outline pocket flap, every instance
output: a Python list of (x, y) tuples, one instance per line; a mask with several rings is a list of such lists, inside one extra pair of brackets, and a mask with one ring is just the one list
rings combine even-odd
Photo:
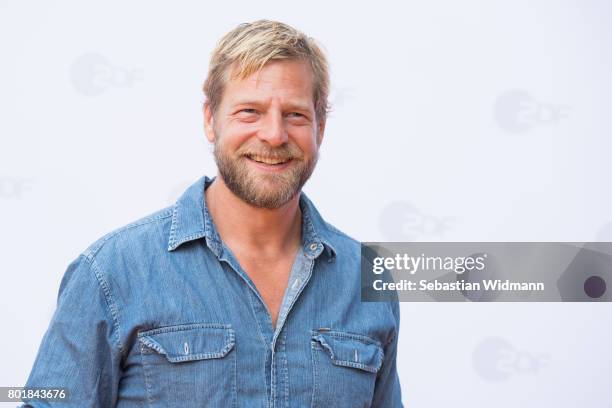
[(312, 334), (314, 340), (321, 344), (330, 356), (332, 363), (336, 365), (356, 368), (375, 373), (380, 369), (383, 359), (383, 350), (379, 342), (366, 336), (357, 334), (330, 330), (331, 331), (313, 331)]
[(144, 345), (166, 356), (167, 360), (173, 363), (196, 360), (222, 358), (232, 349), (235, 343), (234, 331), (230, 325), (218, 324), (190, 324), (186, 325), (169, 326), (146, 331), (138, 334), (139, 341)]

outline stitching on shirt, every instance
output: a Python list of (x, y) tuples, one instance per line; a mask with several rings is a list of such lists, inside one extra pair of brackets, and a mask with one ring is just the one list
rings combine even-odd
[[(266, 371), (267, 355), (267, 347), (266, 349), (266, 353), (263, 353), (262, 359), (264, 363), (260, 365), (262, 373), (262, 378), (264, 379), (264, 383), (263, 385), (266, 390), (266, 404), (268, 408), (272, 408), (272, 402), (271, 400), (267, 398), (267, 375)], [(272, 387), (272, 385), (270, 385), (270, 390)], [(272, 367), (272, 362), (271, 365)]]
[(272, 351), (271, 364), (271, 388), (270, 403), (271, 407), (277, 408), (276, 407), (276, 376), (277, 378), (276, 371), (276, 360), (275, 356), (276, 352)]
[[(290, 303), (287, 308), (287, 317), (290, 310), (292, 309), (298, 298), (305, 289), (305, 288), (310, 281), (313, 271), (315, 263), (315, 260), (310, 258), (306, 258), (310, 264), (307, 269), (308, 271), (306, 276), (302, 279), (302, 283), (299, 288), (298, 292), (296, 292), (292, 298)], [(297, 255), (300, 256), (300, 254)]]
[[(308, 231), (312, 232), (315, 238), (319, 241), (323, 242), (330, 250), (332, 256), (334, 256), (337, 252), (333, 245), (329, 241), (326, 236), (330, 232), (334, 232), (357, 243), (354, 239), (337, 229), (332, 225), (327, 222), (321, 217), (313, 203), (304, 193), (301, 197), (304, 205), (302, 209), (304, 218), (308, 221)], [(315, 222), (322, 228), (321, 235), (318, 234), (314, 226)]]
[(178, 216), (178, 203), (173, 206), (171, 223), (169, 237), (169, 245), (168, 249), (175, 247), (176, 241), (176, 236), (175, 238), (176, 230), (176, 226), (178, 222), (177, 220)]
[(146, 364), (144, 360), (144, 352), (143, 345), (144, 344), (140, 343), (140, 352), (141, 362), (143, 369), (145, 385), (147, 396), (148, 405), (151, 407), (153, 406), (152, 394), (151, 389), (151, 381), (147, 373), (147, 368)]
[(123, 345), (121, 341), (121, 331), (118, 313), (115, 302), (113, 300), (109, 285), (104, 278), (94, 258), (88, 258), (90, 267), (94, 274), (104, 294), (105, 301), (113, 319), (113, 323), (115, 326), (115, 333), (116, 341), (119, 347), (119, 350), (122, 355), (126, 355), (126, 350)]
[[(177, 248), (184, 243), (194, 239), (204, 237), (208, 237), (209, 235), (206, 228), (206, 221), (201, 224), (198, 230), (186, 236), (182, 236), (177, 238), (177, 231), (180, 227), (180, 206), (181, 202), (177, 202), (173, 207), (171, 224), (169, 236), (168, 247), (169, 251), (173, 250)], [(199, 208), (202, 210), (202, 206), (200, 204)], [(202, 216), (205, 220), (206, 215)]]
[[(313, 330), (311, 332), (312, 338), (322, 345), (322, 349), (326, 349), (330, 356), (333, 364), (343, 366), (361, 369), (371, 372), (377, 372), (381, 366), (385, 355), (380, 342), (363, 335), (348, 332), (328, 331), (323, 333)], [(325, 335), (338, 339), (347, 339), (357, 341), (367, 346), (375, 346), (378, 364), (374, 365), (340, 359), (334, 354), (333, 347), (326, 342)]]
[(264, 379), (263, 388), (267, 389), (266, 377), (267, 378), (265, 369), (266, 365), (267, 355), (267, 351), (269, 347), (266, 342), (264, 337), (260, 326), (259, 319), (257, 319), (257, 315), (254, 308), (254, 302), (253, 300), (254, 296), (251, 292), (250, 287), (248, 290), (249, 303), (253, 314), (253, 316), (256, 321), (256, 325), (259, 336), (266, 351), (262, 356), (263, 362), (260, 366), (263, 374), (262, 377)]
[[(232, 407), (235, 408), (237, 407), (237, 352), (237, 346), (235, 345), (234, 344), (233, 362), (232, 385), (233, 392), (232, 393)], [(231, 333), (232, 338), (232, 342), (234, 342), (234, 334), (233, 329)]]
[(138, 335), (139, 337), (163, 333), (188, 330), (201, 328), (224, 329), (232, 329), (231, 324), (213, 323), (193, 323), (191, 324), (183, 324), (168, 326), (159, 327), (149, 330), (141, 331)]
[(312, 366), (313, 390), (311, 400), (311, 408), (316, 408), (316, 397), (318, 393), (317, 371), (318, 372), (317, 366), (317, 362), (315, 345), (315, 341), (311, 339), (311, 356)]
[(254, 296), (251, 292), (250, 286), (248, 290), (249, 292), (249, 301), (253, 315), (257, 323), (257, 327), (260, 338), (262, 341), (263, 346), (264, 344), (264, 348), (268, 349), (268, 345), (265, 339), (260, 326), (259, 319), (257, 319), (257, 313), (255, 312), (253, 298), (254, 300)]
[(289, 378), (288, 365), (286, 349), (286, 339), (287, 333), (285, 329), (281, 338), (281, 343), (283, 354), (283, 364), (285, 379), (284, 383), (285, 383), (284, 391), (285, 395), (285, 407), (289, 407)]
[[(159, 328), (138, 333), (138, 338), (141, 343), (163, 355), (165, 355), (167, 360), (172, 363), (199, 360), (223, 358), (235, 347), (235, 335), (234, 331), (229, 324), (203, 323), (205, 324), (193, 324), (169, 326)], [(169, 350), (167, 350), (152, 337), (158, 334), (172, 333), (186, 331), (197, 330), (199, 329), (207, 329), (222, 330), (223, 338), (223, 347), (217, 350), (195, 353), (184, 356), (176, 356)]]
[(303, 229), (305, 229), (306, 233), (303, 238), (307, 241), (321, 242), (321, 239), (315, 228), (311, 212), (312, 213), (311, 204), (307, 198), (302, 194), (303, 200), (303, 205), (299, 205), (302, 211), (302, 217)]
[(370, 344), (374, 344), (380, 347), (382, 346), (381, 342), (368, 336), (361, 334), (354, 333), (346, 331), (328, 330), (322, 333), (313, 330), (313, 334), (322, 335), (322, 336), (329, 335), (330, 337), (343, 338), (355, 340), (367, 345)]

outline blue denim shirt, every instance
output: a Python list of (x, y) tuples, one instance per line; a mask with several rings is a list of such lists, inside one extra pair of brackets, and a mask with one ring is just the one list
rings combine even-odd
[[(213, 181), (205, 176), (194, 184), (171, 206), (114, 231), (99, 239), (70, 264), (61, 282), (56, 312), (43, 339), (26, 387), (67, 387), (69, 399), (56, 405), (63, 407), (324, 407), (401, 407), (400, 386), (396, 370), (396, 356), (399, 325), (399, 308), (396, 302), (360, 302), (360, 244), (324, 221), (304, 193), (299, 197), (302, 216), (302, 246), (296, 255), (275, 328), (258, 290), (219, 236), (206, 206), (204, 190)], [(41, 402), (30, 401), (32, 407), (50, 406)]]

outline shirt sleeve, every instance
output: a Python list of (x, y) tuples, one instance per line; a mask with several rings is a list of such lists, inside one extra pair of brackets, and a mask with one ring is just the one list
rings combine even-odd
[(50, 401), (22, 400), (27, 403), (21, 408), (54, 407), (113, 407), (116, 403), (120, 372), (122, 348), (119, 340), (117, 311), (112, 301), (108, 286), (96, 264), (94, 259), (81, 255), (69, 265), (61, 282), (56, 309), (49, 326), (44, 336), (27, 382), (26, 387), (65, 388), (68, 394), (65, 400)]
[(397, 372), (397, 365), (396, 361), (397, 353), (399, 328), (400, 316), (398, 300), (391, 302), (392, 311), (396, 324), (396, 330), (390, 342), (385, 346), (383, 363), (378, 375), (375, 386), (374, 396), (372, 406), (375, 407), (387, 407), (392, 408), (403, 407), (401, 399), (401, 389), (399, 379)]

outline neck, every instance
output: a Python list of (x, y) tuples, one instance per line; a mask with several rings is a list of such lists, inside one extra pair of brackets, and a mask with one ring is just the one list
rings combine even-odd
[(234, 194), (227, 186), (221, 177), (217, 176), (211, 185), (205, 190), (206, 202), (210, 213), (221, 239), (231, 247), (236, 246), (250, 248), (266, 253), (282, 253), (297, 248), (301, 242), (301, 211), (299, 207), (299, 193), (284, 205), (277, 209), (259, 208), (245, 202)]

